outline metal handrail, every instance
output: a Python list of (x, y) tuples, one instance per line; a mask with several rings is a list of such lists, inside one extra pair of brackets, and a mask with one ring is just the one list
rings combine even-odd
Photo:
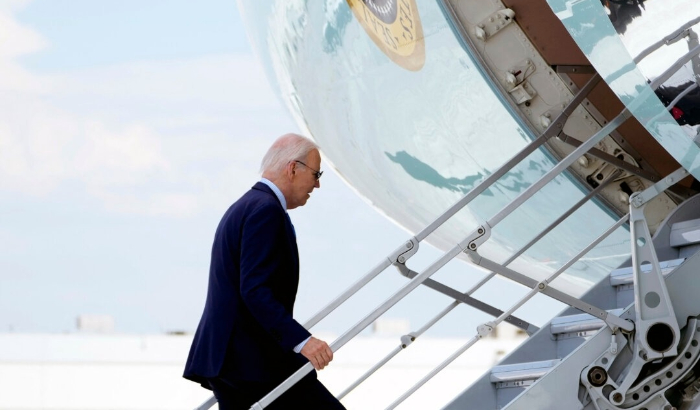
[[(426, 331), (460, 304), (460, 300), (455, 300), (447, 306), (439, 313), (418, 330), (407, 334), (401, 337), (399, 345), (376, 364), (367, 371), (336, 397), (341, 399), (351, 392), (380, 368), (403, 350), (407, 349), (414, 341)], [(619, 171), (614, 173), (570, 208), (509, 258), (509, 259), (502, 264), (506, 266), (510, 264), (533, 245), (577, 210), (584, 204), (603, 190), (620, 173)], [(493, 272), (491, 272), (466, 292), (463, 294), (468, 296), (472, 294), (497, 274)]]
[[(415, 340), (455, 308), (460, 305), (460, 302), (455, 300), (415, 332), (409, 332), (408, 334), (401, 337), (399, 345), (360, 377), (337, 396), (339, 400), (343, 398), (373, 374), (380, 368), (403, 350), (407, 349)], [(475, 291), (479, 287), (473, 287), (468, 293)]]
[(672, 110), (675, 105), (684, 97), (699, 86), (698, 85), (697, 83), (693, 82), (693, 83), (676, 96), (667, 107), (666, 107), (668, 111)]
[[(335, 352), (358, 334), (412, 291), (416, 288), (426, 279), (436, 272), (464, 250), (469, 243), (479, 236), (470, 235), (447, 252), (412, 280), (401, 288), (376, 309), (366, 316), (350, 329), (336, 340), (330, 345), (331, 349)], [(312, 363), (307, 363), (266, 396), (252, 406), (250, 409), (261, 410), (267, 406), (313, 369)], [(480, 235), (484, 235), (483, 231)]]
[(207, 410), (211, 408), (216, 402), (217, 404), (217, 400), (215, 396), (211, 396), (204, 402), (199, 406), (194, 409), (195, 410)]
[(650, 87), (655, 90), (657, 88), (675, 74), (679, 70), (688, 62), (694, 57), (700, 54), (700, 44), (691, 49), (677, 60), (666, 70), (660, 75), (656, 78), (650, 83)]
[(682, 38), (686, 36), (687, 34), (683, 32), (689, 29), (693, 26), (700, 23), (700, 16), (688, 22), (683, 25), (678, 29), (672, 33), (665, 37), (648, 47), (640, 53), (634, 58), (634, 62), (638, 63), (652, 53), (664, 45), (669, 45), (674, 43), (678, 41)]
[(488, 334), (507, 317), (513, 313), (525, 303), (537, 294), (544, 290), (547, 286), (550, 283), (587, 253), (621, 226), (628, 220), (629, 215), (625, 215), (602, 234), (546, 279), (540, 282), (539, 285), (534, 287), (522, 298), (495, 320), (479, 326), (478, 333), (474, 336), (464, 345), (434, 369), (427, 375), (386, 408), (388, 410), (393, 409), (401, 403), (467, 350)]

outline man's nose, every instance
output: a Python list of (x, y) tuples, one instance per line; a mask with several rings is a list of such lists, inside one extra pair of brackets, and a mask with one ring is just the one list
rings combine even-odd
[(320, 188), (320, 179), (317, 179), (315, 182), (315, 188)]

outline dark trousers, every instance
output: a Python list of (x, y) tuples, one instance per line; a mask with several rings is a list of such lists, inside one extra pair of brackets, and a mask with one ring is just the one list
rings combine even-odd
[[(274, 410), (306, 409), (313, 410), (345, 410), (344, 406), (315, 378), (305, 377), (273, 402), (265, 409)], [(217, 378), (208, 380), (218, 402), (220, 410), (249, 410), (252, 405), (257, 402), (275, 388), (279, 384), (260, 382), (238, 381), (234, 382)]]

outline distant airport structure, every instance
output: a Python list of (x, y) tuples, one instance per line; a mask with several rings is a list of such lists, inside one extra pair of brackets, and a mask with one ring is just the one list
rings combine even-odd
[[(114, 320), (108, 316), (79, 316), (78, 331), (64, 334), (0, 333), (0, 410), (161, 410), (194, 409), (211, 396), (210, 392), (181, 377), (193, 335), (182, 333), (140, 335), (114, 333)], [(465, 341), (457, 338), (437, 338), (425, 337), (397, 357), (343, 400), (349, 409), (371, 409), (385, 406)], [(465, 385), (476, 379), (525, 339), (514, 327), (500, 329), (513, 331), (492, 338), (445, 370), (440, 382), (427, 385), (409, 404), (414, 408), (434, 408), (439, 400), (447, 401), (463, 389)], [(337, 395), (388, 352), (400, 344), (400, 332), (407, 328), (408, 321), (391, 319), (375, 323), (376, 334), (358, 338), (336, 357), (331, 366), (319, 373), (319, 377)], [(330, 341), (334, 335), (324, 335)]]

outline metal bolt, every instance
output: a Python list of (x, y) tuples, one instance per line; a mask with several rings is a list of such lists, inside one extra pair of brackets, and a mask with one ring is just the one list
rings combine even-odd
[(606, 382), (608, 378), (607, 373), (604, 368), (598, 366), (594, 366), (589, 372), (587, 376), (588, 380), (593, 386), (598, 387), (603, 386)]
[(542, 290), (543, 289), (545, 289), (546, 285), (543, 283), (539, 283), (538, 286), (538, 288)]
[(615, 392), (612, 397), (612, 401), (616, 403), (621, 403), (622, 401), (622, 394), (618, 392)]
[(471, 243), (469, 247), (471, 248), (469, 249), (475, 250), (476, 248), (476, 244), (472, 243)]
[(399, 256), (398, 260), (400, 263), (404, 263), (405, 262), (405, 258), (403, 256)]
[(483, 228), (479, 228), (478, 231), (479, 234), (483, 234), (484, 233), (484, 229)]
[(406, 246), (407, 249), (411, 249), (413, 246), (412, 242), (408, 242), (407, 241)]

